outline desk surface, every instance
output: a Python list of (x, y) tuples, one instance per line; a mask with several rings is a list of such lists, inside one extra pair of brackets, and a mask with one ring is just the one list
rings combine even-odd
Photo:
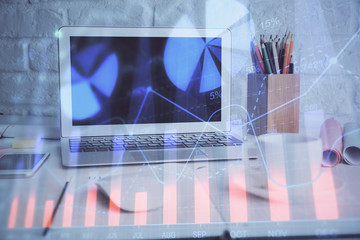
[[(173, 238), (186, 237), (197, 238), (208, 236), (221, 235), (224, 230), (229, 230), (232, 237), (271, 236), (313, 235), (318, 236), (330, 236), (342, 234), (358, 234), (360, 223), (360, 166), (352, 166), (341, 164), (332, 169), (326, 168), (317, 180), (296, 188), (281, 188), (269, 179), (262, 159), (251, 160), (246, 157), (246, 152), (257, 150), (250, 138), (243, 146), (244, 158), (240, 160), (179, 163), (110, 167), (62, 168), (59, 140), (43, 140), (36, 151), (50, 152), (50, 157), (33, 177), (21, 179), (0, 179), (0, 214), (0, 226), (1, 236), (7, 239), (29, 238), (33, 239), (42, 238), (42, 232), (66, 181), (70, 182), (47, 237), (52, 239), (145, 238)], [(120, 202), (121, 211), (112, 204), (104, 193), (99, 190), (100, 186), (108, 191), (113, 200)], [(0, 145), (10, 147), (13, 138), (2, 138)]]

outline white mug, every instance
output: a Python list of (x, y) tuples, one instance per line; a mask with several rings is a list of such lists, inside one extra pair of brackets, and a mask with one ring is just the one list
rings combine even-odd
[(322, 164), (322, 143), (320, 138), (308, 137), (304, 135), (293, 133), (276, 133), (272, 134), (266, 134), (258, 137), (261, 152), (265, 162), (264, 163), (268, 170), (269, 177), (269, 181), (273, 180), (276, 183), (283, 185), (290, 186), (300, 185), (310, 183), (320, 172)]

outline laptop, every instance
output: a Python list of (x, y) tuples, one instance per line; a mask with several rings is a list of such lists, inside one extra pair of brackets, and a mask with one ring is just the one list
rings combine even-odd
[(63, 165), (68, 167), (171, 162), (211, 160), (234, 159), (241, 158), (241, 140), (230, 135), (231, 33), (226, 29), (129, 28), (105, 27), (61, 27), (58, 32), (59, 40), (60, 103), (61, 117), (61, 148)]

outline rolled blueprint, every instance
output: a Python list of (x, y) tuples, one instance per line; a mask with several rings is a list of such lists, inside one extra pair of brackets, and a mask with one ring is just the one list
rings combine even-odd
[(344, 129), (344, 148), (343, 155), (344, 159), (348, 164), (353, 165), (359, 165), (360, 163), (360, 124), (356, 123), (352, 122), (354, 123), (349, 123), (345, 124)]
[(323, 166), (329, 167), (333, 167), (337, 165), (340, 161), (342, 157), (342, 146), (343, 148), (342, 139), (342, 128), (339, 122), (334, 119), (335, 118), (330, 118), (325, 121), (322, 125), (320, 131), (320, 138), (322, 139), (323, 153), (323, 157), (322, 162)]

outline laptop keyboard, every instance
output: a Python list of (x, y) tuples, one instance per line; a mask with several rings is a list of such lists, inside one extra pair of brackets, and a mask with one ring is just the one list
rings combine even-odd
[(181, 148), (208, 147), (239, 146), (242, 144), (242, 141), (230, 135), (219, 133), (192, 133), (190, 134), (178, 134), (156, 135), (109, 136), (99, 137), (91, 137), (71, 138), (69, 139), (70, 149), (71, 152), (89, 152), (114, 151), (135, 150), (139, 150)]

